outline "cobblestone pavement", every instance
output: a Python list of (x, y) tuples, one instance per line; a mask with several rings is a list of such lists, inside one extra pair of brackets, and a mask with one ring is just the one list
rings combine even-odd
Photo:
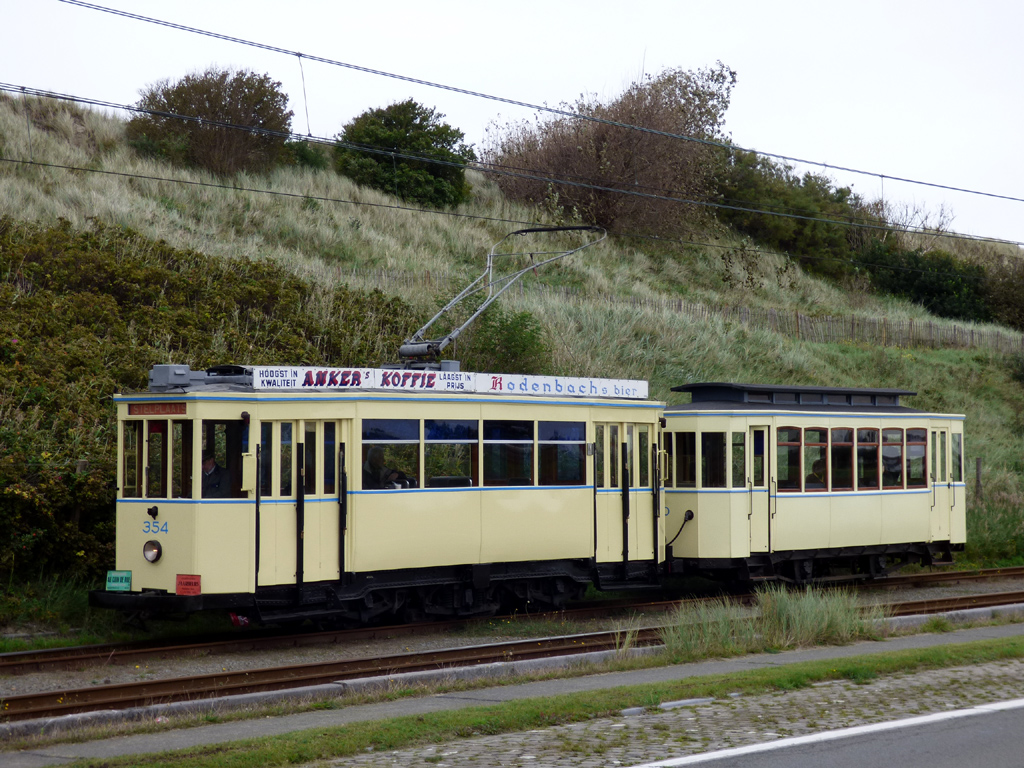
[(604, 719), (520, 733), (462, 739), (447, 744), (387, 752), (378, 752), (316, 763), (317, 768), (351, 768), (387, 765), (492, 768), (587, 768), (625, 766), (812, 733), (970, 707), (981, 704), (1024, 697), (1024, 661), (1011, 661), (880, 678), (863, 685), (845, 681), (821, 684), (805, 689), (759, 696), (737, 697), (653, 713)]

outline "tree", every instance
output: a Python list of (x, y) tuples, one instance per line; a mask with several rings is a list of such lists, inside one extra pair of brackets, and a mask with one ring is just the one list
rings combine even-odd
[(477, 158), (472, 147), (463, 143), (464, 133), (443, 122), (445, 116), (410, 99), (386, 107), (366, 111), (347, 124), (336, 138), (335, 161), (336, 170), (359, 184), (372, 187), (395, 195), (401, 199), (435, 207), (452, 207), (468, 199), (470, 191), (465, 179), (465, 165)]
[[(515, 173), (498, 175), (497, 182), (507, 197), (520, 202), (542, 204), (558, 210), (560, 214), (603, 226), (613, 231), (628, 229), (657, 234), (681, 234), (689, 228), (700, 209), (682, 202), (704, 197), (710, 192), (716, 165), (716, 148), (703, 141), (723, 142), (722, 122), (737, 75), (719, 61), (716, 67), (690, 71), (672, 68), (632, 83), (620, 96), (607, 104), (583, 95), (574, 105), (564, 103), (560, 108), (583, 117), (557, 116), (491, 128), (491, 137), (484, 153), (486, 161)], [(659, 133), (644, 132), (587, 118), (650, 129)], [(696, 140), (689, 141), (660, 134), (682, 135)]]
[(289, 97), (281, 91), (281, 83), (247, 70), (220, 70), (212, 67), (201, 73), (191, 73), (174, 83), (164, 79), (144, 89), (136, 108), (147, 111), (132, 118), (127, 125), (128, 138), (138, 149), (183, 165), (198, 167), (218, 174), (229, 175), (242, 171), (261, 172), (272, 168), (287, 158), (285, 143), (290, 133), (293, 112), (287, 109)]

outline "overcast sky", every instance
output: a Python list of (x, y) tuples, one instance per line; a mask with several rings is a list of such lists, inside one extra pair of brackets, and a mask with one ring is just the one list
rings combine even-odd
[[(895, 182), (896, 177), (1024, 199), (1024, 149), (1019, 145), (1024, 119), (1024, 4), (1010, 0), (866, 0), (856, 3), (744, 0), (727, 2), (651, 0), (519, 0), (513, 3), (452, 1), (236, 0), (98, 0), (96, 4), (324, 58), (534, 104), (570, 102), (584, 92), (611, 99), (638, 76), (671, 67), (695, 69), (723, 62), (739, 76), (724, 126), (735, 142), (744, 147), (882, 174), (888, 179), (823, 171), (868, 198), (884, 196), (937, 214), (941, 206), (954, 215), (952, 229), (968, 234), (1024, 242), (1024, 203)], [(216, 65), (268, 72), (289, 93), (295, 131), (329, 138), (361, 111), (411, 97), (440, 111), (478, 145), (489, 122), (533, 117), (532, 112), (493, 101), (305, 60), (305, 100), (298, 58), (49, 0), (0, 0), (4, 32), (0, 55), (0, 82), (131, 104), (146, 84)]]

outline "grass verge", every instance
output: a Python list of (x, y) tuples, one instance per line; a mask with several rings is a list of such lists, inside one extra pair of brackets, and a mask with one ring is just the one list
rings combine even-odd
[(692, 698), (723, 698), (733, 693), (755, 695), (794, 690), (820, 683), (838, 681), (866, 683), (882, 676), (1024, 658), (1024, 638), (1013, 638), (796, 664), (734, 673), (509, 702), (503, 704), (313, 729), (274, 737), (258, 738), (160, 754), (78, 762), (76, 766), (173, 766), (177, 768), (264, 768), (295, 765), (354, 755), (449, 742), (468, 737), (523, 731), (617, 715), (624, 709), (636, 706), (654, 708), (661, 702)]

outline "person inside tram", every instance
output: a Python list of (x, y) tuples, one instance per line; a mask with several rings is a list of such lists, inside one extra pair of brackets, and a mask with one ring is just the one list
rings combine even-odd
[(217, 464), (213, 451), (205, 451), (203, 455), (202, 472), (202, 498), (229, 498), (231, 494), (231, 480), (228, 471)]
[(826, 467), (824, 459), (816, 459), (812, 466), (812, 472), (805, 479), (805, 489), (824, 489), (826, 486)]
[(387, 467), (384, 462), (384, 449), (379, 446), (374, 446), (369, 449), (366, 461), (363, 466), (363, 489), (388, 489), (407, 488), (411, 487), (410, 478), (402, 471)]

